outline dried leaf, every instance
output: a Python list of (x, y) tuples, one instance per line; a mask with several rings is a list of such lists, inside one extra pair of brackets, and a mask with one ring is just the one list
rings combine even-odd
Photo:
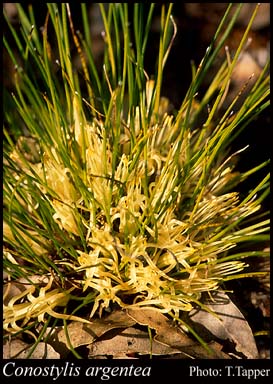
[[(113, 312), (108, 316), (102, 319), (96, 319), (89, 324), (85, 324), (80, 322), (73, 321), (67, 326), (67, 330), (69, 337), (71, 345), (75, 348), (83, 345), (87, 345), (93, 343), (96, 339), (100, 337), (107, 332), (113, 329), (118, 328), (126, 328), (131, 326), (135, 324), (135, 321), (130, 318), (123, 310), (118, 310)], [(69, 343), (67, 339), (65, 331), (62, 326), (61, 330), (60, 327), (55, 331), (50, 339), (50, 344), (59, 352), (65, 357), (69, 353), (70, 349)]]
[(206, 304), (208, 308), (217, 314), (217, 317), (206, 311), (201, 309), (199, 310), (194, 310), (189, 313), (189, 317), (193, 322), (201, 324), (203, 326), (219, 339), (224, 340), (229, 340), (235, 344), (236, 351), (241, 353), (248, 358), (253, 359), (258, 357), (258, 353), (253, 334), (249, 325), (243, 315), (224, 292), (222, 292), (215, 297), (215, 302)]
[(270, 297), (268, 293), (266, 293), (259, 291), (261, 292), (251, 292), (250, 296), (251, 300), (251, 302), (255, 308), (259, 308), (261, 311), (263, 316), (266, 317), (270, 318)]
[(166, 345), (184, 352), (185, 358), (190, 357), (212, 359), (223, 358), (227, 359), (229, 357), (221, 351), (221, 346), (215, 342), (209, 344), (208, 348), (210, 352), (197, 342), (193, 340), (185, 334), (181, 327), (178, 326), (157, 310), (147, 309), (136, 310), (134, 309), (127, 309), (128, 315), (141, 325), (146, 325), (156, 330), (155, 340)]
[(167, 345), (175, 345), (175, 347), (193, 345), (194, 343), (185, 333), (170, 320), (160, 312), (156, 310), (150, 309), (128, 309), (127, 311), (128, 315), (134, 319), (139, 324), (148, 326), (156, 331), (157, 334), (156, 339), (161, 342)]
[[(6, 343), (3, 347), (3, 359), (27, 359), (32, 348), (33, 347), (19, 339), (15, 339)], [(36, 347), (30, 357), (32, 359), (60, 359), (60, 354), (55, 351), (52, 346), (46, 343), (40, 342)]]
[(93, 358), (100, 355), (112, 355), (114, 359), (122, 356), (125, 357), (130, 354), (136, 353), (141, 354), (163, 355), (181, 353), (180, 350), (174, 349), (169, 346), (165, 346), (165, 345), (154, 340), (151, 341), (147, 332), (137, 329), (130, 327), (125, 330), (111, 339), (98, 341), (90, 345), (90, 356)]
[(19, 358), (19, 355), (24, 353), (24, 352), (29, 346), (30, 345), (26, 343), (19, 339), (13, 339), (15, 340), (8, 341), (4, 343), (3, 348), (3, 358), (6, 359)]

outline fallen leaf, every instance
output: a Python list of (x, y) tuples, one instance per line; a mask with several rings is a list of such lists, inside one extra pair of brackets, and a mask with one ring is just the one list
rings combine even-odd
[(60, 359), (60, 354), (55, 351), (52, 346), (46, 343), (42, 342), (38, 343), (38, 344), (29, 357), (29, 355), (33, 347), (19, 339), (15, 339), (8, 342), (6, 342), (3, 347), (3, 359), (25, 359), (30, 357), (32, 359)]
[(258, 357), (258, 352), (254, 337), (250, 327), (243, 315), (239, 310), (236, 305), (234, 305), (228, 296), (223, 291), (215, 297), (215, 301), (207, 304), (206, 305), (209, 309), (216, 313), (217, 317), (203, 309), (193, 310), (189, 313), (189, 318), (194, 322), (200, 324), (205, 327), (208, 331), (219, 339), (224, 340), (229, 340), (235, 344), (235, 348), (237, 352), (241, 353), (249, 359), (254, 359)]
[(18, 358), (18, 356), (26, 350), (29, 346), (30, 345), (26, 343), (19, 339), (13, 339), (15, 340), (6, 341), (3, 346), (3, 358), (5, 359), (9, 359)]
[[(71, 345), (75, 348), (83, 345), (87, 345), (93, 343), (97, 339), (107, 332), (113, 329), (118, 328), (126, 328), (134, 325), (135, 321), (127, 315), (123, 310), (117, 310), (112, 312), (109, 316), (100, 319), (96, 319), (89, 324), (81, 323), (83, 322), (72, 321), (67, 327), (67, 331)], [(71, 349), (64, 329), (59, 327), (53, 333), (50, 337), (49, 341), (56, 351), (57, 351), (64, 357), (69, 353)]]
[(176, 326), (174, 322), (170, 320), (160, 312), (156, 310), (150, 309), (128, 309), (127, 312), (129, 316), (133, 319), (139, 324), (148, 326), (157, 332), (156, 339), (161, 342), (167, 345), (174, 345), (174, 343), (176, 347), (182, 346), (193, 345), (194, 343), (180, 328)]
[(217, 342), (213, 342), (208, 345), (208, 349), (204, 348), (200, 343), (193, 340), (187, 335), (184, 332), (181, 327), (177, 325), (172, 321), (170, 320), (159, 311), (151, 309), (128, 309), (127, 311), (128, 315), (134, 319), (139, 324), (148, 326), (156, 331), (155, 340), (159, 342), (181, 351), (185, 354), (185, 358), (191, 358), (218, 359), (223, 358), (227, 359), (230, 357), (221, 351), (221, 347)]
[(270, 318), (270, 298), (268, 294), (269, 293), (259, 292), (251, 292), (250, 297), (251, 298), (251, 302), (255, 308), (259, 308), (261, 311), (263, 316), (266, 317)]
[(93, 357), (101, 355), (112, 355), (114, 359), (122, 356), (126, 357), (130, 354), (137, 353), (141, 355), (172, 355), (177, 353), (181, 353), (181, 351), (170, 347), (158, 342), (155, 340), (151, 341), (147, 332), (131, 327), (121, 331), (121, 333), (108, 340), (103, 340), (92, 343), (89, 348), (91, 353), (88, 355)]

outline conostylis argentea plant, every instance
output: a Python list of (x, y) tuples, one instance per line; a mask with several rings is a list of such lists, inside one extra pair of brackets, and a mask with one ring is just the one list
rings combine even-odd
[[(200, 65), (192, 68), (192, 81), (178, 111), (168, 113), (168, 101), (161, 96), (163, 70), (177, 30), (172, 14), (172, 4), (161, 6), (159, 46), (154, 76), (150, 78), (145, 71), (145, 58), (155, 5), (151, 4), (147, 13), (140, 2), (133, 5), (133, 18), (129, 20), (128, 3), (98, 4), (103, 24), (104, 57), (102, 67), (97, 67), (93, 53), (86, 3), (81, 3), (82, 29), (76, 32), (69, 4), (47, 3), (47, 15), (42, 29), (35, 23), (35, 12), (30, 4), (27, 11), (17, 4), (20, 29), (16, 30), (6, 15), (5, 20), (11, 32), (9, 40), (4, 36), (4, 45), (14, 65), (14, 91), (4, 99), (4, 267), (5, 271), (4, 328), (8, 333), (27, 331), (51, 318), (84, 321), (117, 307), (126, 308), (156, 308), (178, 320), (182, 311), (189, 311), (196, 305), (202, 305), (202, 294), (221, 290), (226, 281), (249, 276), (244, 259), (251, 256), (266, 256), (259, 243), (268, 239), (269, 223), (267, 213), (260, 207), (269, 190), (269, 176), (264, 173), (259, 182), (243, 196), (237, 191), (237, 185), (256, 172), (267, 167), (268, 161), (241, 174), (236, 168), (234, 158), (242, 152), (230, 153), (231, 142), (269, 105), (269, 86), (268, 63), (256, 79), (240, 107), (236, 108), (240, 93), (225, 109), (221, 108), (231, 80), (233, 71), (243, 51), (257, 7), (236, 50), (225, 57), (206, 93), (201, 96), (198, 91), (224, 45), (242, 8), (240, 4), (229, 6)], [(71, 51), (77, 52), (81, 68), (73, 64)]]

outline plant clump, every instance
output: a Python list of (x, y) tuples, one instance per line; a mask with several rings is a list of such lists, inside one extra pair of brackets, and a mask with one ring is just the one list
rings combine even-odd
[[(269, 189), (269, 175), (264, 176), (244, 197), (236, 189), (237, 185), (253, 174), (267, 166), (268, 161), (242, 174), (237, 170), (235, 160), (246, 148), (230, 154), (232, 140), (267, 107), (269, 88), (268, 65), (262, 72), (245, 98), (245, 102), (236, 110), (239, 94), (223, 113), (221, 106), (228, 89), (233, 70), (243, 49), (255, 11), (236, 52), (227, 55), (206, 92), (201, 96), (198, 92), (204, 77), (225, 42), (224, 25), (228, 34), (240, 10), (239, 4), (232, 17), (228, 18), (232, 5), (228, 8), (211, 44), (198, 68), (192, 67), (192, 82), (179, 110), (171, 114), (168, 101), (161, 96), (163, 69), (178, 29), (171, 15), (172, 5), (162, 6), (159, 50), (154, 78), (147, 76), (144, 61), (154, 6), (144, 15), (141, 4), (134, 4), (134, 23), (130, 26), (127, 3), (99, 5), (104, 25), (104, 61), (101, 73), (96, 69), (88, 28), (86, 4), (82, 4), (83, 32), (75, 31), (69, 5), (48, 3), (48, 12), (41, 37), (30, 6), (28, 16), (19, 4), (18, 9), (21, 25), (21, 36), (16, 34), (10, 22), (6, 19), (16, 40), (23, 64), (19, 64), (6, 39), (5, 44), (16, 67), (14, 93), (9, 101), (16, 109), (27, 130), (27, 135), (14, 131), (18, 121), (7, 105), (4, 156), (4, 265), (6, 273), (6, 286), (4, 308), (4, 330), (14, 333), (44, 321), (49, 316), (65, 320), (74, 319), (85, 321), (115, 307), (128, 308), (154, 308), (178, 320), (182, 311), (189, 311), (197, 305), (202, 306), (202, 294), (222, 290), (226, 281), (247, 276), (245, 258), (252, 256), (265, 256), (265, 252), (250, 246), (268, 238), (269, 220), (261, 208)], [(70, 45), (74, 44), (81, 60), (80, 70), (76, 71), (69, 55)], [(48, 34), (50, 27), (54, 32), (58, 47), (55, 65)], [(23, 279), (23, 289), (10, 298), (10, 290)], [(37, 276), (47, 277), (46, 282), (37, 281)], [(83, 308), (90, 308), (83, 316)]]

